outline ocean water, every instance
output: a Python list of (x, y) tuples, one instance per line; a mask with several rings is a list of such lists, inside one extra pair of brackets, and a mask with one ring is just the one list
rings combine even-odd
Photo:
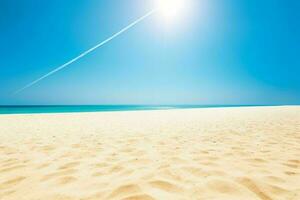
[(146, 105), (70, 105), (66, 106), (65, 104), (61, 106), (0, 106), (0, 114), (23, 114), (46, 113), (66, 113), (89, 112), (101, 112), (124, 111), (128, 111), (151, 110), (162, 110), (177, 109), (200, 108), (226, 107), (234, 107), (251, 106), (255, 106), (253, 105), (162, 105), (158, 106)]

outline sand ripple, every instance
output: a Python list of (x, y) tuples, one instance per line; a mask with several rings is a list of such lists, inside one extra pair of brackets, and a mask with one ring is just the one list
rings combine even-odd
[(247, 108), (203, 109), (101, 113), (72, 114), (30, 115), (0, 115), (0, 200), (97, 200), (101, 199), (116, 200), (185, 200), (300, 200), (300, 107), (255, 107)]

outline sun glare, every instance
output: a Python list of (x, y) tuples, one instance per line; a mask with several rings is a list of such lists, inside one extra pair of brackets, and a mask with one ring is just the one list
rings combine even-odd
[(164, 19), (168, 21), (172, 21), (177, 19), (181, 17), (187, 11), (186, 8), (187, 8), (186, 3), (188, 1), (182, 0), (156, 0), (158, 11), (160, 13)]

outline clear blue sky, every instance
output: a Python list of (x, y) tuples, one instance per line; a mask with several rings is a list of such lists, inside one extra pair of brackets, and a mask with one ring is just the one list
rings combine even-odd
[(172, 25), (163, 21), (160, 16), (153, 15), (124, 34), (70, 66), (17, 95), (11, 95), (17, 90), (110, 36), (152, 9), (154, 0), (74, 0), (0, 0), (0, 104), (300, 104), (300, 17), (298, 0), (194, 0), (190, 15)]

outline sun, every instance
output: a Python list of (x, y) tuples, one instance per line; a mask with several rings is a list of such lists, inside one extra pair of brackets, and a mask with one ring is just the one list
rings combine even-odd
[(170, 21), (176, 20), (177, 19), (181, 17), (186, 11), (186, 0), (156, 0), (156, 6), (159, 12), (165, 20)]

